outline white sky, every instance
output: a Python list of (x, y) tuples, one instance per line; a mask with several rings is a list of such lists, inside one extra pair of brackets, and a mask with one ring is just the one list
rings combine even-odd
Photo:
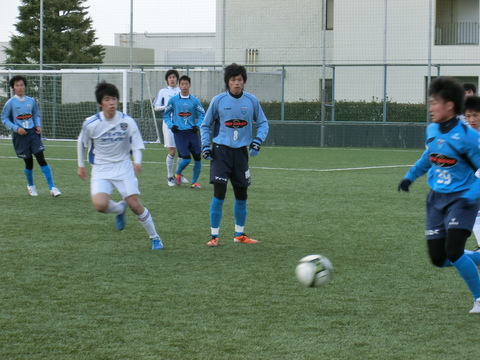
[[(133, 32), (140, 33), (147, 32), (151, 33), (172, 32), (215, 32), (215, 22), (216, 0), (133, 0)], [(87, 11), (92, 20), (92, 27), (96, 32), (97, 44), (106, 45), (114, 45), (114, 33), (128, 33), (130, 29), (130, 10), (131, 0), (88, 0), (83, 4), (90, 7)], [(2, 3), (0, 27), (0, 42), (8, 42), (11, 35), (16, 33), (15, 25), (19, 14), (18, 7), (23, 3), (19, 0), (4, 0)]]

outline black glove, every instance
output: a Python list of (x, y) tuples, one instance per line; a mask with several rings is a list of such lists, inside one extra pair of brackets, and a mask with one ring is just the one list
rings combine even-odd
[(179, 130), (177, 125), (173, 125), (171, 128), (171, 131), (174, 133), (178, 133)]
[(256, 156), (260, 150), (262, 141), (260, 138), (256, 137), (252, 142), (249, 147), (250, 152), (250, 156)]
[(409, 188), (412, 183), (413, 182), (407, 179), (404, 179), (399, 183), (398, 188), (399, 193), (400, 191), (409, 192)]
[(192, 127), (193, 134), (194, 133), (198, 133), (199, 129), (199, 127), (195, 125), (195, 126)]
[(202, 157), (206, 160), (213, 160), (212, 153), (211, 155), (211, 150), (210, 146), (204, 146), (202, 150)]

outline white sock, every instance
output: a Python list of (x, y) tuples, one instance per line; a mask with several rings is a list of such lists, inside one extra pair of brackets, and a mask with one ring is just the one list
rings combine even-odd
[(145, 212), (144, 210), (143, 214), (137, 216), (138, 221), (140, 222), (147, 232), (151, 238), (157, 237), (158, 235), (155, 228), (152, 217), (149, 211), (145, 207)]
[(173, 176), (174, 158), (169, 153), (166, 158), (166, 162), (168, 177), (169, 178), (173, 177)]
[(119, 202), (114, 202), (113, 200), (109, 200), (108, 205), (108, 207), (105, 213), (110, 213), (121, 214), (124, 210), (123, 201)]

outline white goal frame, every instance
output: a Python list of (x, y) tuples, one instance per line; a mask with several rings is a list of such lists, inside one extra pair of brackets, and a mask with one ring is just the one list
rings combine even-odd
[[(121, 76), (121, 86), (116, 85), (119, 89), (121, 96), (122, 109), (118, 109), (124, 113), (130, 115), (137, 120), (134, 114), (129, 113), (130, 109), (129, 107), (132, 102), (133, 93), (134, 89), (132, 84), (134, 80), (129, 80), (129, 75), (138, 75), (142, 86), (142, 101), (148, 101), (149, 106), (147, 110), (153, 122), (156, 139), (144, 142), (155, 142), (159, 143), (161, 138), (152, 101), (153, 99), (149, 86), (148, 75), (145, 71), (122, 69), (71, 69), (49, 70), (22, 70), (0, 69), (0, 80), (4, 83), (12, 77), (16, 75), (24, 75), (29, 80), (29, 76), (34, 76), (39, 77), (39, 83), (38, 87), (42, 89), (44, 84), (43, 79), (49, 76), (60, 75), (63, 82), (63, 76), (74, 76), (75, 74), (84, 75), (90, 74), (99, 78), (94, 85), (103, 80), (101, 76), (116, 75)], [(94, 94), (95, 87), (91, 86), (87, 89), (82, 89), (83, 93), (84, 101), (95, 101)], [(36, 99), (39, 106), (42, 118), (44, 124), (42, 108), (42, 97), (43, 91), (35, 89), (39, 96), (33, 96)], [(10, 94), (5, 94), (6, 89), (0, 92), (0, 96), (6, 96), (7, 98), (13, 96), (13, 90), (9, 88)], [(26, 92), (26, 96), (32, 96), (28, 91), (31, 84), (29, 81)], [(47, 136), (47, 139), (64, 140), (76, 140), (69, 138), (65, 139), (51, 138)], [(73, 94), (75, 90), (70, 89), (69, 92)], [(71, 84), (72, 79), (68, 80)], [(143, 90), (146, 90), (144, 95)]]

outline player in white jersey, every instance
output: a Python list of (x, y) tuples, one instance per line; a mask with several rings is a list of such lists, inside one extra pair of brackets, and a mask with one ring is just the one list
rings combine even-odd
[[(87, 179), (84, 161), (85, 149), (88, 148), (88, 160), (92, 167), (90, 187), (92, 202), (95, 209), (101, 213), (116, 213), (116, 228), (121, 231), (125, 226), (127, 204), (138, 219), (149, 235), (153, 250), (160, 250), (164, 248), (162, 242), (156, 231), (150, 212), (143, 206), (138, 197), (140, 193), (135, 173), (141, 173), (142, 152), (145, 148), (139, 129), (133, 118), (117, 110), (119, 98), (119, 92), (115, 85), (103, 82), (96, 86), (95, 95), (101, 111), (85, 120), (77, 143), (78, 167), (77, 173), (82, 180)], [(116, 203), (110, 198), (115, 187), (124, 200)], [(129, 155), (133, 154), (133, 165)]]
[[(171, 69), (166, 72), (165, 79), (167, 83), (167, 87), (161, 89), (154, 100), (153, 103), (155, 111), (164, 111), (170, 98), (180, 93), (180, 89), (178, 85), (179, 74), (177, 70)], [(175, 186), (174, 171), (173, 173), (174, 164), (174, 160), (176, 152), (176, 146), (173, 133), (164, 121), (162, 127), (164, 139), (164, 146), (169, 150), (166, 158), (167, 174), (167, 184), (170, 186)], [(181, 181), (188, 184), (188, 180), (182, 176)], [(177, 160), (179, 164), (181, 162)]]
[[(464, 114), (465, 118), (467, 122), (470, 126), (480, 132), (480, 97), (478, 97), (473, 95), (467, 96), (467, 93), (465, 91)], [(476, 220), (473, 228), (473, 232), (475, 236), (478, 246), (473, 251), (480, 251), (480, 210), (477, 214)], [(475, 172), (476, 177), (480, 177), (480, 169)], [(463, 84), (465, 89), (465, 85), (469, 84)]]

